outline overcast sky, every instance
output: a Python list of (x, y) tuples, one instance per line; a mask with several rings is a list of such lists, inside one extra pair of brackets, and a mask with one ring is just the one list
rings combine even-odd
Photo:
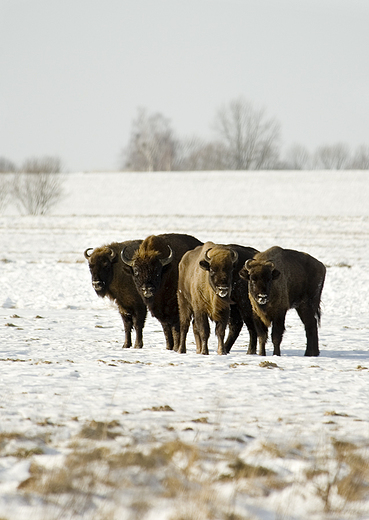
[(0, 0), (0, 155), (19, 164), (29, 156), (56, 155), (61, 158), (67, 171), (118, 169), (120, 162), (120, 154), (128, 140), (131, 124), (138, 107), (146, 107), (149, 112), (160, 112), (170, 120), (174, 130), (181, 137), (193, 135), (213, 138), (212, 125), (217, 108), (242, 95), (256, 107), (264, 107), (268, 116), (279, 119), (284, 147), (299, 142), (311, 150), (321, 144), (344, 142), (354, 148), (361, 143), (369, 144), (369, 0)]

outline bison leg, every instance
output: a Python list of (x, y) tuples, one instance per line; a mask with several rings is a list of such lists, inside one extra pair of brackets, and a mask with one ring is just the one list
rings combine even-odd
[(274, 348), (273, 356), (274, 355), (280, 356), (280, 347), (285, 329), (285, 317), (286, 313), (282, 313), (275, 317), (273, 321), (272, 330), (272, 340)]
[(228, 319), (223, 320), (225, 321), (220, 321), (216, 322), (216, 328), (215, 326), (216, 335), (218, 339), (218, 349), (217, 351), (218, 355), (225, 355), (227, 354), (227, 350), (225, 349), (224, 340), (226, 325), (228, 321)]
[(243, 325), (243, 321), (240, 313), (236, 305), (232, 305), (231, 308), (229, 321), (228, 325), (229, 329), (228, 336), (224, 346), (227, 353), (229, 353), (234, 343), (239, 335)]
[(192, 311), (186, 303), (183, 303), (180, 297), (178, 295), (178, 299), (180, 318), (180, 335), (179, 342), (178, 353), (186, 353), (186, 340), (192, 314)]
[(253, 317), (255, 327), (257, 335), (259, 342), (259, 355), (264, 356), (266, 355), (266, 348), (265, 348), (268, 336), (268, 328), (256, 314), (254, 314)]
[(136, 334), (136, 336), (134, 348), (139, 349), (143, 347), (143, 330), (146, 317), (146, 307), (143, 313), (142, 312), (135, 316), (133, 316), (133, 324)]
[(173, 346), (173, 350), (177, 352), (178, 352), (180, 344), (180, 324), (176, 322), (172, 327)]
[(194, 319), (194, 331), (196, 330), (199, 337), (200, 353), (204, 355), (209, 355), (208, 346), (208, 340), (210, 333), (210, 329), (207, 315), (202, 313), (196, 314), (195, 312)]
[(123, 346), (123, 348), (130, 348), (132, 345), (132, 338), (131, 334), (133, 325), (132, 315), (128, 314), (124, 314), (122, 313), (121, 315), (124, 327), (125, 335), (125, 340)]
[(172, 332), (172, 328), (170, 324), (166, 323), (162, 323), (163, 331), (165, 336), (166, 342), (166, 348), (169, 350), (173, 350), (174, 344)]
[(301, 304), (297, 309), (298, 314), (301, 320), (304, 324), (307, 342), (305, 356), (319, 356), (318, 333), (317, 324), (317, 320), (316, 315), (313, 309), (307, 304)]
[(196, 345), (196, 352), (197, 354), (201, 354), (201, 337), (194, 319), (193, 321), (193, 331), (195, 339)]
[(250, 355), (256, 354), (257, 338), (257, 334), (256, 327), (254, 322), (253, 315), (251, 309), (251, 305), (249, 311), (248, 308), (246, 313), (242, 308), (241, 313), (241, 315), (245, 324), (246, 324), (249, 334), (249, 345), (248, 349), (247, 354), (252, 354)]

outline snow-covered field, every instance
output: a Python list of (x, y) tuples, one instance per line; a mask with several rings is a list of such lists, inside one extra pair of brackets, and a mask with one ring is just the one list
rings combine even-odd
[[(65, 184), (66, 196), (49, 217), (20, 216), (10, 207), (0, 221), (0, 520), (108, 519), (147, 520), (273, 520), (368, 519), (369, 511), (369, 172), (223, 172), (219, 173), (127, 174), (68, 174)], [(261, 250), (277, 245), (309, 252), (327, 265), (327, 275), (323, 295), (319, 358), (304, 358), (305, 332), (295, 312), (290, 310), (280, 358), (272, 357), (270, 346), (266, 358), (246, 355), (247, 331), (246, 327), (228, 356), (217, 356), (215, 336), (212, 332), (209, 357), (196, 355), (193, 337), (189, 333), (187, 355), (167, 351), (160, 325), (149, 315), (144, 331), (144, 349), (122, 350), (123, 332), (117, 308), (94, 294), (83, 250), (113, 241), (140, 238), (164, 232), (185, 232), (202, 240), (249, 245)]]

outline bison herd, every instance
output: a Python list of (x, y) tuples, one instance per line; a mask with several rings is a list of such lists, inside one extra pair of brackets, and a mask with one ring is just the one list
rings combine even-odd
[(271, 337), (274, 349), (273, 354), (280, 355), (280, 346), (285, 328), (285, 319), (288, 309), (295, 308), (306, 330), (306, 356), (319, 356), (318, 327), (320, 320), (320, 302), (326, 270), (322, 263), (306, 253), (276, 247), (260, 252), (253, 248), (234, 244), (224, 245), (211, 242), (203, 243), (195, 237), (184, 234), (149, 235), (146, 239), (114, 243), (100, 247), (86, 249), (84, 255), (88, 262), (94, 290), (99, 297), (107, 297), (116, 303), (124, 325), (125, 337), (123, 348), (132, 347), (132, 328), (136, 334), (134, 348), (143, 348), (143, 331), (147, 310), (161, 323), (166, 341), (166, 348), (181, 353), (186, 353), (186, 337), (192, 319), (197, 354), (209, 354), (208, 343), (210, 334), (209, 319), (214, 322), (218, 345), (218, 355), (229, 353), (244, 324), (248, 327), (250, 339), (247, 354), (256, 354), (258, 341), (260, 355), (266, 355), (265, 347), (268, 335), (268, 327), (272, 327)]

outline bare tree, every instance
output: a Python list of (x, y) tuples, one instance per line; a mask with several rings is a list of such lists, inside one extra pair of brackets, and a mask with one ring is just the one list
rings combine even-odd
[(148, 114), (146, 109), (140, 108), (135, 119), (133, 120), (130, 139), (127, 147), (124, 152), (124, 159), (123, 168), (127, 170), (136, 171), (168, 171), (172, 170), (175, 163), (176, 143), (169, 121), (161, 113)]
[(360, 145), (355, 151), (353, 155), (350, 167), (351, 169), (364, 170), (369, 170), (369, 146), (367, 145)]
[(11, 182), (12, 176), (7, 175), (16, 171), (16, 165), (11, 161), (4, 157), (0, 157), (0, 212), (1, 214), (9, 202), (11, 194)]
[(203, 140), (197, 137), (192, 137), (192, 138), (180, 141), (177, 146), (177, 169), (184, 171), (198, 171), (205, 170), (209, 171), (216, 170), (223, 170), (227, 168), (227, 152), (223, 144), (215, 141), (212, 142)]
[(63, 187), (64, 177), (61, 173), (61, 164), (60, 159), (51, 157), (45, 157), (41, 158), (32, 158), (25, 161), (20, 172), (15, 175), (12, 192), (17, 206), (22, 213), (34, 215), (44, 215), (63, 197), (64, 193)]
[(16, 171), (17, 169), (16, 165), (11, 161), (4, 157), (0, 157), (0, 173), (11, 173)]
[(305, 146), (298, 144), (294, 144), (287, 150), (285, 160), (285, 169), (296, 170), (310, 170), (312, 162), (311, 154)]
[(244, 170), (257, 169), (272, 169), (278, 161), (279, 155), (280, 131), (280, 124), (273, 118), (267, 120), (264, 109), (255, 109), (250, 103), (241, 97), (230, 102), (229, 104), (218, 110), (215, 120), (215, 129), (227, 152), (228, 164), (228, 169)]
[(9, 201), (11, 192), (11, 181), (8, 174), (4, 174), (0, 175), (0, 213), (4, 212), (3, 211), (6, 207)]
[(337, 143), (332, 145), (326, 145), (318, 147), (314, 155), (312, 165), (313, 169), (340, 170), (344, 170), (349, 168), (351, 160), (350, 151), (347, 145), (343, 143)]

